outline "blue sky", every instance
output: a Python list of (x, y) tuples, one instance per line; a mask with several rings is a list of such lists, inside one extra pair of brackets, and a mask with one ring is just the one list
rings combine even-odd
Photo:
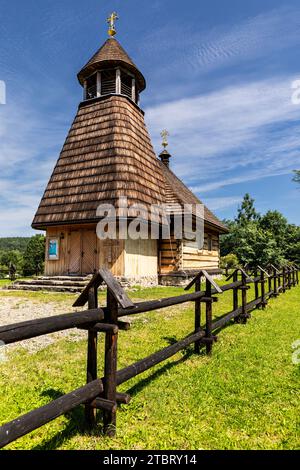
[(0, 28), (0, 80), (5, 81), (7, 89), (7, 104), (0, 107), (0, 236), (31, 235), (30, 227), (33, 216), (62, 146), (83, 93), (75, 75), (107, 38), (105, 18), (115, 9), (119, 14), (118, 39), (140, 68), (147, 80), (147, 90), (143, 93), (141, 105), (146, 113), (146, 120), (156, 151), (160, 150), (160, 130), (169, 129), (173, 169), (220, 218), (233, 217), (244, 194), (248, 191), (255, 199), (258, 210), (278, 209), (293, 223), (300, 224), (299, 202), (300, 190), (291, 181), (293, 168), (300, 168), (300, 106), (291, 103), (292, 82), (300, 78), (300, 1), (254, 0), (248, 3), (235, 0), (188, 0), (184, 2), (171, 0), (133, 0), (105, 1), (51, 0), (35, 1), (0, 0), (1, 21)]

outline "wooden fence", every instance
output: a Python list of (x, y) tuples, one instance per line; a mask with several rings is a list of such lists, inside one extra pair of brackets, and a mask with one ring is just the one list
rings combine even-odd
[[(87, 359), (87, 384), (80, 388), (52, 402), (0, 427), (0, 448), (81, 405), (85, 405), (85, 415), (87, 424), (90, 428), (96, 426), (96, 410), (100, 408), (103, 412), (104, 433), (112, 437), (116, 432), (117, 403), (129, 404), (130, 398), (127, 394), (117, 392), (117, 387), (121, 384), (151, 368), (174, 355), (194, 343), (195, 353), (199, 353), (201, 348), (205, 347), (207, 355), (212, 353), (213, 345), (217, 338), (216, 333), (233, 320), (239, 323), (247, 323), (251, 311), (256, 308), (265, 308), (270, 297), (276, 297), (299, 283), (299, 270), (297, 266), (286, 266), (279, 271), (275, 266), (271, 265), (264, 269), (259, 266), (254, 273), (250, 273), (241, 268), (236, 269), (227, 281), (233, 279), (231, 283), (219, 286), (206, 271), (202, 270), (186, 288), (186, 292), (192, 288), (196, 291), (175, 297), (149, 301), (134, 304), (127, 296), (124, 290), (108, 270), (100, 268), (73, 306), (82, 307), (88, 303), (88, 309), (77, 313), (72, 313), (0, 327), (0, 341), (7, 345), (28, 339), (72, 328), (86, 329), (88, 336)], [(117, 370), (117, 352), (118, 330), (129, 330), (130, 324), (120, 320), (121, 317), (143, 313), (185, 303), (194, 301), (195, 311), (195, 322), (193, 332), (183, 339), (121, 370)], [(233, 310), (213, 321), (213, 304), (219, 300), (217, 296), (227, 291), (232, 291)], [(104, 377), (97, 377), (97, 341), (99, 332), (105, 334)], [(105, 308), (98, 308), (98, 289), (101, 284), (107, 284), (107, 300)], [(254, 300), (247, 301), (249, 285), (254, 284)], [(202, 321), (202, 310), (204, 306), (205, 322)], [(201, 280), (205, 282), (205, 289), (201, 290)]]

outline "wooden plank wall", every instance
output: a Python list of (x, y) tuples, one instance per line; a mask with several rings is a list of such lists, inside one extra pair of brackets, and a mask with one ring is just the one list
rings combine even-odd
[(105, 267), (109, 269), (113, 275), (118, 276), (124, 276), (124, 264), (125, 260), (124, 255), (124, 240), (98, 240), (99, 260), (99, 267)]
[[(219, 269), (219, 259), (220, 255), (219, 250), (219, 236), (216, 232), (205, 232), (204, 244), (204, 248), (202, 251), (188, 245), (192, 245), (187, 241), (183, 241), (183, 245), (182, 249), (183, 253), (183, 261), (182, 263), (183, 269)], [(208, 251), (208, 237), (211, 236), (212, 240), (212, 251)]]
[[(68, 248), (69, 238), (68, 231), (65, 230), (65, 227), (55, 227), (53, 228), (48, 228), (46, 234), (46, 242), (45, 265), (45, 275), (50, 276), (61, 275), (66, 273), (68, 268)], [(59, 260), (48, 260), (48, 248), (49, 238), (53, 238), (52, 237), (60, 239), (59, 246)], [(62, 234), (64, 238), (61, 237)]]
[(158, 252), (157, 245), (157, 240), (133, 240), (129, 239), (125, 241), (125, 276), (148, 276), (157, 275), (158, 271), (158, 263), (157, 256)]
[[(206, 230), (204, 242), (204, 250), (199, 250), (193, 246), (193, 242), (177, 240), (173, 238), (169, 240), (163, 240), (160, 242), (159, 257), (160, 273), (162, 274), (180, 270), (197, 269), (219, 269), (219, 259), (220, 255), (219, 250), (219, 237), (218, 233)], [(208, 251), (208, 237), (212, 236), (212, 251)]]
[(177, 240), (172, 237), (168, 240), (161, 240), (159, 246), (159, 260), (160, 272), (161, 274), (180, 270), (182, 267), (182, 244), (181, 240)]

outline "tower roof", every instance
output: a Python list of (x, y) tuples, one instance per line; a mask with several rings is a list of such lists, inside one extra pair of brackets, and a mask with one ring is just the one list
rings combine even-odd
[(116, 216), (120, 215), (118, 203), (120, 197), (127, 197), (129, 207), (138, 204), (143, 204), (150, 210), (152, 205), (161, 205), (164, 201), (164, 179), (146, 128), (142, 111), (126, 97), (120, 96), (109, 96), (93, 102), (82, 103), (79, 109), (47, 187), (33, 222), (33, 227), (43, 229), (48, 226), (78, 223), (97, 223), (100, 219), (97, 215), (97, 209), (100, 204), (113, 204), (116, 209)]
[(94, 55), (82, 69), (78, 75), (78, 79), (82, 86), (84, 84), (84, 80), (90, 76), (94, 72), (100, 68), (109, 68), (113, 66), (124, 66), (130, 71), (134, 74), (137, 80), (139, 91), (143, 91), (146, 87), (146, 82), (144, 77), (132, 60), (120, 44), (115, 38), (109, 38), (103, 45)]

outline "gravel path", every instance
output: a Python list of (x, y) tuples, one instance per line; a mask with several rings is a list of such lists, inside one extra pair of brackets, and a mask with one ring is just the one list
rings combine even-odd
[[(58, 315), (74, 311), (77, 310), (71, 307), (69, 302), (46, 302), (36, 301), (24, 298), (4, 297), (4, 296), (0, 298), (0, 326), (37, 319)], [(13, 349), (23, 347), (31, 353), (33, 353), (50, 345), (63, 338), (67, 338), (73, 341), (78, 341), (86, 337), (86, 332), (75, 329), (73, 329), (35, 338), (11, 345), (5, 346), (5, 352), (9, 352)]]

